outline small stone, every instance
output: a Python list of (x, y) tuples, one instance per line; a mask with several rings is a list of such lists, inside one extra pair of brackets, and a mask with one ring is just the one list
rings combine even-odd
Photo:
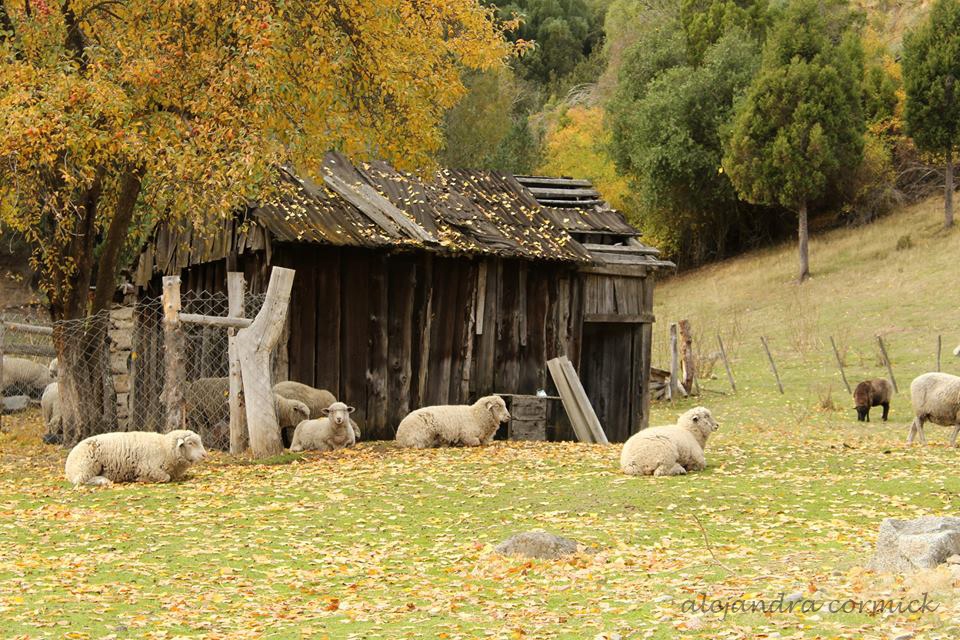
[(660, 603), (669, 601), (673, 599), (673, 597), (669, 595), (662, 595), (657, 597), (652, 600), (655, 603)]
[(915, 634), (911, 633), (907, 633), (901, 634), (896, 636), (891, 639), (893, 640), (912, 640), (915, 636)]
[(574, 540), (548, 533), (542, 530), (535, 530), (514, 535), (495, 547), (494, 551), (502, 555), (544, 559), (557, 559), (575, 554), (578, 549), (578, 543)]
[(804, 594), (801, 592), (795, 592), (785, 597), (785, 602), (798, 602), (804, 598)]

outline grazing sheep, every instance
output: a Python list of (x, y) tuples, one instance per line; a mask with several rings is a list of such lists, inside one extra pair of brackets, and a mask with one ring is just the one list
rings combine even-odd
[(915, 417), (910, 426), (907, 442), (910, 446), (917, 434), (922, 444), (926, 442), (923, 427), (926, 420), (942, 426), (953, 426), (954, 430), (950, 440), (951, 447), (956, 447), (957, 436), (960, 431), (960, 377), (944, 373), (927, 373), (919, 376), (912, 381), (910, 389), (912, 405)]
[(0, 395), (28, 395), (35, 399), (39, 398), (48, 385), (53, 382), (48, 367), (33, 361), (21, 358), (4, 356), (2, 361), (3, 373), (3, 383), (4, 387)]
[[(302, 383), (293, 381), (285, 381), (274, 384), (273, 391), (277, 394), (286, 398), (300, 401), (307, 405), (310, 411), (310, 419), (320, 419), (327, 414), (322, 411), (337, 401), (335, 397), (330, 391), (323, 389), (318, 389)], [(361, 435), (359, 427), (351, 417), (350, 422), (353, 429), (356, 441), (360, 439)]]
[(327, 408), (323, 409), (324, 418), (307, 420), (298, 424), (292, 438), (290, 451), (296, 452), (307, 450), (330, 451), (355, 445), (356, 439), (349, 415), (356, 409), (341, 402), (334, 402)]
[(48, 444), (52, 444), (60, 442), (62, 438), (62, 418), (59, 391), (59, 385), (56, 381), (48, 385), (41, 396), (41, 408), (44, 421), (47, 431), (43, 437), (43, 441)]
[(626, 441), (621, 454), (621, 467), (623, 472), (630, 475), (672, 476), (685, 474), (689, 471), (699, 471), (706, 468), (706, 460), (704, 454), (705, 445), (709, 435), (720, 427), (709, 410), (703, 407), (696, 407), (682, 414), (675, 425), (648, 428), (640, 431)]
[[(188, 384), (184, 392), (187, 427), (198, 433), (212, 447), (226, 449), (229, 445), (229, 435), (223, 437), (223, 424), (227, 425), (226, 433), (229, 434), (229, 378), (200, 378)], [(302, 421), (310, 417), (310, 411), (305, 403), (284, 397), (275, 393), (275, 406), (281, 430), (292, 429)]]
[(883, 406), (882, 421), (887, 421), (890, 403), (893, 393), (893, 387), (887, 379), (873, 379), (859, 383), (853, 393), (853, 397), (859, 421), (869, 421), (869, 412), (871, 407)]
[(188, 468), (205, 457), (206, 453), (199, 435), (190, 430), (176, 430), (165, 434), (149, 432), (113, 432), (89, 437), (75, 446), (68, 455), (65, 466), (65, 476), (76, 487), (82, 485), (104, 486), (116, 482), (167, 482), (181, 478)]
[(501, 424), (510, 421), (510, 415), (502, 398), (495, 395), (481, 397), (472, 405), (452, 405), (434, 406), (417, 409), (406, 416), (397, 428), (396, 441), (401, 447), (426, 448), (445, 446), (477, 446), (490, 443)]

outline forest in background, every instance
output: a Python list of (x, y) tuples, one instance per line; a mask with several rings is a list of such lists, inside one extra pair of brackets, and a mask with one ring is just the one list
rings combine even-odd
[[(464, 82), (470, 91), (445, 117), (445, 146), (437, 158), (443, 165), (478, 167), (517, 173), (533, 172), (591, 179), (604, 198), (627, 215), (646, 237), (685, 269), (796, 235), (796, 207), (785, 206), (773, 198), (745, 198), (724, 170), (725, 143), (733, 134), (735, 112), (771, 57), (772, 40), (823, 38), (830, 51), (817, 52), (857, 79), (853, 119), (862, 121), (855, 145), (834, 159), (839, 166), (825, 174), (824, 184), (809, 199), (811, 229), (871, 221), (896, 206), (921, 198), (942, 185), (943, 171), (934, 156), (919, 153), (906, 131), (901, 57), (903, 37), (929, 14), (929, 2), (820, 2), (821, 19), (797, 17), (792, 3), (757, 0), (496, 0), (501, 19), (520, 16), (524, 22), (513, 38), (534, 41), (536, 46), (504, 68), (469, 73)], [(782, 55), (807, 55), (799, 44)], [(799, 22), (806, 36), (795, 33)]]

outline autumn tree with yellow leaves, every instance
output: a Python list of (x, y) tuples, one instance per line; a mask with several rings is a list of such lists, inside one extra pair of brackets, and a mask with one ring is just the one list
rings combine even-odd
[(221, 2), (206, 0), (64, 0), (0, 0), (0, 223), (27, 238), (54, 320), (84, 318), (109, 306), (131, 230), (158, 219), (184, 219), (197, 223), (228, 214), (240, 205), (269, 196), (276, 166), (288, 163), (309, 174), (327, 150), (336, 148), (356, 157), (381, 157), (407, 169), (427, 165), (442, 141), (441, 117), (465, 92), (460, 80), (463, 69), (485, 70), (498, 66), (521, 44), (507, 42), (504, 25), (478, 0), (306, 0)]

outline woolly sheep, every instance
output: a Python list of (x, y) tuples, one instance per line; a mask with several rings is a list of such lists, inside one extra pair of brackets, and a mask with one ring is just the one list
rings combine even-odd
[(43, 418), (47, 431), (43, 438), (44, 442), (51, 444), (61, 441), (62, 435), (62, 418), (59, 394), (59, 385), (56, 381), (48, 385), (41, 396), (41, 409)]
[(51, 379), (55, 381), (58, 379), (59, 368), (58, 363), (58, 358), (53, 358), (49, 364), (48, 369)]
[(401, 447), (426, 448), (444, 446), (477, 446), (490, 443), (501, 424), (511, 420), (502, 397), (492, 395), (480, 398), (472, 405), (452, 405), (434, 406), (417, 409), (406, 416), (397, 428), (396, 441)]
[(103, 486), (118, 482), (167, 482), (181, 478), (188, 468), (205, 457), (206, 453), (200, 435), (188, 430), (175, 430), (165, 434), (150, 432), (113, 432), (89, 437), (75, 446), (68, 455), (65, 465), (65, 477), (76, 487), (82, 485)]
[(3, 370), (3, 394), (8, 395), (25, 394), (35, 398), (39, 398), (48, 385), (53, 382), (48, 367), (36, 362), (21, 358), (4, 356), (2, 364)]
[(917, 434), (922, 444), (926, 442), (923, 427), (926, 420), (942, 426), (953, 426), (954, 430), (950, 440), (951, 447), (956, 447), (957, 436), (960, 431), (960, 377), (944, 373), (933, 372), (920, 375), (912, 381), (910, 389), (912, 405), (915, 417), (910, 426), (907, 442), (909, 446)]
[(341, 402), (334, 402), (327, 408), (323, 409), (323, 418), (303, 421), (297, 426), (292, 438), (290, 451), (296, 452), (307, 450), (330, 451), (355, 445), (356, 439), (349, 415), (356, 409)]
[[(318, 389), (296, 381), (284, 381), (274, 385), (273, 389), (275, 393), (286, 398), (300, 401), (307, 405), (310, 411), (310, 419), (320, 419), (326, 415), (323, 411), (337, 401), (334, 395), (326, 389)], [(351, 417), (350, 421), (356, 441), (360, 439), (361, 435), (359, 427)]]
[(673, 476), (685, 474), (689, 471), (699, 471), (706, 468), (706, 460), (704, 454), (705, 445), (709, 435), (720, 427), (709, 410), (703, 407), (696, 407), (682, 414), (675, 425), (654, 427), (642, 430), (627, 440), (621, 454), (621, 468), (624, 473), (631, 475)]
[(859, 383), (855, 389), (853, 397), (859, 421), (869, 421), (869, 412), (871, 407), (883, 406), (882, 421), (887, 421), (890, 403), (893, 393), (893, 387), (887, 379), (873, 379)]
[[(222, 423), (229, 425), (229, 379), (224, 378), (200, 378), (188, 384), (184, 394), (187, 426), (201, 435), (210, 446), (226, 448), (230, 439), (222, 437)], [(281, 430), (294, 427), (302, 421), (310, 417), (310, 411), (305, 403), (274, 394), (276, 412)]]

